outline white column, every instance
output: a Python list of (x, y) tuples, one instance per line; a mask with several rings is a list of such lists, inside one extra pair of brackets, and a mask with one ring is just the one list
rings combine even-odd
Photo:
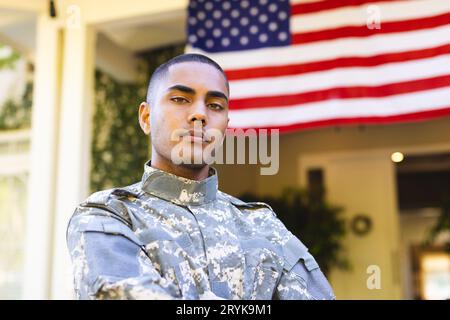
[(78, 26), (66, 27), (64, 34), (64, 53), (62, 87), (62, 95), (57, 174), (57, 194), (55, 215), (52, 280), (51, 299), (73, 299), (73, 279), (71, 262), (66, 243), (66, 230), (68, 222), (76, 206), (88, 196), (89, 186), (89, 181), (92, 113), (95, 69), (94, 61), (96, 32), (91, 28), (82, 23)]
[(37, 18), (37, 30), (33, 104), (32, 113), (32, 122), (30, 156), (30, 173), (28, 187), (28, 195), (25, 250), (24, 283), (23, 299), (44, 299), (49, 298), (51, 245), (52, 216), (54, 208), (55, 190), (55, 180), (56, 150), (58, 131), (58, 79), (60, 71), (60, 53), (61, 41), (56, 22), (47, 17), (47, 13)]

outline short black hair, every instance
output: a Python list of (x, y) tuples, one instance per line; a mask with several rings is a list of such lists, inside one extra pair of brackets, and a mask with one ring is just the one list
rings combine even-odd
[(193, 53), (189, 53), (187, 54), (182, 54), (175, 57), (160, 65), (153, 73), (149, 82), (146, 99), (148, 103), (151, 103), (152, 97), (154, 93), (158, 83), (164, 76), (166, 76), (170, 67), (176, 64), (184, 62), (195, 62), (204, 63), (212, 66), (222, 73), (226, 82), (227, 89), (229, 93), (229, 83), (224, 71), (223, 70), (220, 65), (208, 57), (204, 55)]

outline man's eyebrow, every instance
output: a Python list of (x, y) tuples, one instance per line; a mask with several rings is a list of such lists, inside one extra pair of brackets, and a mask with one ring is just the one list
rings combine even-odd
[(212, 97), (221, 98), (227, 101), (228, 103), (228, 97), (223, 93), (219, 91), (208, 91), (207, 93), (207, 97)]
[[(182, 85), (175, 85), (168, 88), (167, 91), (170, 91), (175, 90), (190, 94), (195, 94), (196, 92), (195, 90), (189, 87)], [(219, 91), (208, 91), (206, 95), (208, 97), (212, 97), (221, 98), (227, 101), (228, 103), (228, 98), (223, 92)]]
[(175, 90), (180, 91), (191, 94), (195, 94), (195, 90), (189, 87), (182, 85), (175, 85), (168, 88), (167, 91), (170, 91)]

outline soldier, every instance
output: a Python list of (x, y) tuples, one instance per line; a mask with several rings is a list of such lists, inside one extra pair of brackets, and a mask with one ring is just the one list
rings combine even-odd
[[(314, 258), (300, 240), (291, 233), (276, 216), (269, 205), (259, 202), (247, 203), (218, 190), (218, 177), (215, 169), (204, 160), (200, 163), (174, 161), (173, 150), (178, 142), (173, 139), (174, 132), (182, 132), (184, 146), (190, 147), (192, 158), (213, 142), (205, 133), (210, 128), (224, 133), (228, 124), (228, 108), (229, 86), (225, 74), (219, 65), (205, 56), (197, 54), (184, 54), (174, 58), (159, 67), (151, 77), (146, 101), (139, 106), (139, 121), (144, 133), (152, 136), (152, 159), (145, 164), (142, 180), (132, 185), (94, 193), (76, 208), (67, 228), (67, 242), (73, 265), (75, 290), (78, 299), (335, 299), (333, 291)], [(193, 129), (200, 122), (200, 131)]]

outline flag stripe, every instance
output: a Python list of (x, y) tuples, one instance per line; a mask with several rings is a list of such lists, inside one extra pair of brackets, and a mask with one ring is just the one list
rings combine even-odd
[(292, 35), (292, 44), (302, 44), (335, 39), (361, 37), (369, 37), (382, 34), (397, 33), (420, 30), (434, 28), (441, 26), (448, 25), (450, 22), (450, 13), (445, 13), (436, 16), (400, 21), (386, 22), (382, 24), (381, 29), (370, 29), (366, 26), (349, 26), (304, 33), (297, 33)]
[(384, 116), (376, 116), (341, 118), (329, 119), (297, 123), (291, 125), (279, 126), (267, 126), (259, 128), (248, 127), (236, 128), (230, 127), (230, 129), (243, 129), (241, 130), (254, 129), (257, 131), (261, 129), (269, 130), (269, 135), (271, 129), (278, 129), (280, 133), (288, 133), (302, 130), (344, 125), (374, 125), (387, 124), (399, 122), (425, 121), (431, 119), (437, 118), (450, 115), (450, 106), (445, 108), (433, 110), (414, 112), (405, 114)]
[(446, 44), (437, 47), (415, 50), (382, 54), (366, 57), (359, 57), (355, 56), (304, 63), (279, 66), (262, 67), (231, 70), (226, 70), (226, 74), (229, 81), (245, 79), (250, 79), (274, 77), (293, 75), (299, 75), (308, 73), (328, 70), (332, 70), (337, 68), (358, 67), (372, 67), (390, 63), (401, 62), (430, 58), (450, 53), (450, 44)]
[(450, 74), (450, 55), (445, 55), (424, 60), (397, 63), (387, 64), (375, 68), (369, 67), (361, 67), (338, 69), (328, 71), (318, 72), (300, 75), (293, 75), (280, 77), (252, 79), (247, 79), (230, 82), (230, 89), (232, 93), (232, 99), (237, 99), (286, 95), (316, 91), (335, 87), (350, 86), (373, 86), (386, 85), (392, 83), (423, 79)]
[(411, 10), (411, 5), (408, 1), (379, 3), (375, 6), (353, 7), (347, 7), (324, 11), (317, 13), (292, 15), (290, 22), (291, 33), (302, 33), (336, 28), (348, 26), (370, 26), (378, 22), (382, 27), (385, 22), (401, 21), (429, 17), (439, 15), (450, 11), (450, 1), (443, 1), (427, 0), (425, 1), (416, 1), (414, 4), (414, 10)]
[(406, 94), (385, 97), (350, 99), (336, 99), (284, 107), (277, 107), (256, 109), (230, 110), (230, 127), (255, 127), (282, 126), (305, 122), (316, 121), (323, 119), (369, 116), (387, 116), (397, 114), (403, 114), (435, 109), (447, 108), (450, 95), (450, 87), (445, 87), (437, 89)]
[(405, 51), (418, 50), (450, 44), (450, 25), (447, 25), (433, 29), (428, 29), (403, 33), (383, 34), (365, 38), (347, 38), (307, 44), (301, 45), (294, 45), (285, 47), (269, 48), (233, 52), (215, 53), (209, 53), (197, 48), (186, 47), (188, 52), (195, 52), (209, 56), (220, 64), (224, 70), (228, 72), (234, 70), (263, 67), (275, 67), (287, 65), (314, 62), (320, 62), (324, 60), (351, 57), (366, 57), (381, 54), (395, 53)]
[(259, 109), (276, 106), (278, 107), (302, 104), (332, 99), (347, 99), (377, 97), (385, 97), (395, 95), (440, 88), (450, 86), (450, 75), (445, 75), (432, 78), (408, 81), (378, 86), (338, 87), (317, 91), (288, 95), (252, 98), (231, 100), (230, 107), (232, 110), (247, 109), (255, 108)]
[[(322, 1), (303, 3), (296, 3), (291, 5), (291, 14), (294, 15), (299, 14), (314, 13), (322, 11), (327, 10), (345, 7), (358, 6), (365, 4), (372, 4), (386, 2), (393, 2), (393, 0), (326, 0)], [(404, 1), (406, 0), (399, 0)]]

